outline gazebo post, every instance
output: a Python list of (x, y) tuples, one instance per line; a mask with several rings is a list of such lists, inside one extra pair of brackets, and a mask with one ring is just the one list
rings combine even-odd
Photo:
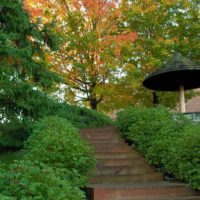
[(179, 88), (179, 110), (182, 114), (183, 113), (186, 111), (185, 106), (185, 98), (184, 89), (184, 85), (180, 85)]

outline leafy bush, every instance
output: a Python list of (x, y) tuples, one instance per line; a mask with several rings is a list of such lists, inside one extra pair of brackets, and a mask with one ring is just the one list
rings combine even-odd
[(199, 124), (195, 124), (188, 127), (187, 128), (184, 132), (184, 133), (178, 140), (176, 148), (176, 159), (170, 161), (173, 163), (173, 166), (176, 166), (179, 170), (174, 172), (176, 172), (176, 176), (180, 179), (186, 180), (192, 187), (197, 189), (200, 190), (200, 126)]
[(200, 189), (200, 125), (196, 124), (191, 125), (191, 122), (183, 116), (179, 115), (174, 115), (164, 108), (134, 108), (130, 107), (119, 113), (118, 112), (118, 117), (116, 122), (120, 129), (122, 136), (127, 139), (133, 143), (135, 143), (137, 148), (143, 153), (150, 163), (155, 165), (160, 168), (163, 172), (173, 174), (179, 179), (184, 180), (189, 183), (195, 189)]
[(95, 165), (95, 160), (92, 149), (90, 148), (88, 143), (81, 138), (79, 133), (77, 129), (72, 126), (66, 119), (60, 118), (56, 116), (50, 116), (52, 117), (47, 117), (39, 121), (35, 126), (33, 133), (27, 141), (26, 148), (28, 149), (28, 153), (25, 155), (25, 159), (32, 160), (36, 160), (42, 162), (55, 169), (60, 175), (60, 176), (71, 177), (72, 181), (77, 185), (82, 186), (84, 185), (88, 177), (92, 172)]
[(79, 200), (84, 199), (84, 195), (82, 191), (78, 188), (73, 185), (73, 187), (69, 181), (62, 179), (54, 173), (54, 170), (46, 165), (38, 162), (24, 161), (19, 161), (9, 166), (11, 167), (7, 171), (0, 167), (0, 198), (4, 200), (19, 200), (23, 199), (42, 200)]
[(59, 117), (65, 118), (66, 119), (70, 122), (77, 128), (81, 128), (98, 127), (109, 125), (113, 124), (112, 119), (107, 116), (103, 114), (93, 110), (82, 107), (74, 106), (69, 105), (65, 103), (61, 103), (59, 104), (55, 104), (55, 105), (51, 107), (51, 110), (48, 115), (56, 115)]
[[(36, 96), (38, 97), (33, 96), (32, 98), (27, 99), (27, 109), (28, 117), (19, 120), (8, 119), (11, 121), (8, 123), (0, 123), (0, 148), (7, 148), (11, 149), (20, 148), (23, 146), (24, 142), (29, 136), (32, 131), (33, 126), (36, 121), (46, 116), (56, 116), (61, 117), (66, 119), (70, 122), (77, 128), (100, 127), (106, 125), (110, 125), (114, 122), (107, 116), (103, 114), (90, 109), (80, 107), (76, 106), (72, 106), (65, 103), (59, 103), (55, 101), (46, 95), (38, 92)], [(0, 114), (2, 111), (0, 109)]]

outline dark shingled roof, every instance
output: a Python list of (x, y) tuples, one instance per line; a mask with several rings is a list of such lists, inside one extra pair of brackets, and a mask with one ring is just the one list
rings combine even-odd
[(153, 90), (164, 91), (174, 91), (179, 90), (179, 85), (184, 85), (185, 90), (190, 89), (192, 89), (200, 87), (200, 65), (198, 65), (188, 59), (184, 57), (179, 54), (177, 54), (160, 69), (151, 74), (143, 81), (143, 85), (148, 88)]

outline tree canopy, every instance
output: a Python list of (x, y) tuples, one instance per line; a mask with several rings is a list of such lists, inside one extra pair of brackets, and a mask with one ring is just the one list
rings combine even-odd
[[(142, 82), (146, 76), (161, 66), (176, 52), (178, 52), (187, 57), (195, 62), (200, 63), (200, 51), (199, 32), (200, 28), (199, 21), (199, 4), (194, 0), (155, 0), (129, 0), (123, 0), (123, 10), (126, 17), (127, 23), (130, 28), (138, 33), (138, 38), (133, 44), (131, 51), (132, 51), (131, 61), (136, 67), (139, 74), (137, 82), (139, 83), (135, 93), (136, 99), (140, 104), (152, 106), (152, 101), (148, 101), (153, 98), (151, 92), (142, 87)], [(157, 92), (161, 104), (172, 107), (174, 107), (177, 101), (177, 94), (175, 93)]]
[[(57, 51), (46, 54), (46, 61), (52, 65), (52, 71), (60, 74), (64, 80), (64, 84), (60, 88), (62, 94), (65, 94), (65, 100), (71, 103), (85, 105), (94, 109), (105, 110), (110, 110), (122, 108), (127, 104), (152, 106), (152, 92), (142, 87), (142, 82), (146, 76), (167, 61), (176, 51), (181, 53), (185, 56), (198, 63), (200, 62), (199, 57), (199, 5), (197, 0), (177, 0), (173, 1), (169, 0), (123, 0), (119, 1), (115, 0), (69, 0), (71, 1), (61, 0), (56, 1), (48, 0), (26, 0), (26, 7), (32, 16), (32, 21), (37, 23), (38, 19), (41, 27), (46, 26), (50, 22), (54, 23), (54, 33), (59, 34), (62, 43), (61, 48)], [(157, 92), (161, 104), (171, 107), (174, 107), (176, 103), (176, 95), (173, 93), (163, 93)], [(45, 38), (50, 44), (52, 39)]]
[(134, 79), (127, 75), (134, 70), (134, 66), (128, 63), (130, 45), (135, 41), (137, 34), (125, 26), (125, 19), (118, 2), (114, 0), (110, 1), (100, 0), (95, 1), (91, 0), (74, 0), (70, 1), (58, 1), (54, 2), (50, 1), (46, 2), (49, 12), (47, 12), (43, 16), (53, 19), (57, 22), (57, 27), (62, 33), (64, 43), (60, 50), (50, 56), (50, 60), (54, 66), (53, 65), (53, 70), (60, 73), (65, 79), (65, 84), (66, 100), (72, 103), (81, 101), (81, 103), (89, 106), (94, 109), (98, 107), (102, 109), (108, 110), (113, 108), (113, 106), (117, 107), (125, 104), (125, 100), (131, 102), (131, 98), (130, 93), (132, 89), (133, 80)]

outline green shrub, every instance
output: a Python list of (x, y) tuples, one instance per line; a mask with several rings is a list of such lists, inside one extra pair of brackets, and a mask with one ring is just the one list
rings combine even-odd
[(59, 103), (61, 104), (56, 104), (50, 108), (52, 109), (51, 110), (48, 115), (55, 115), (66, 119), (77, 128), (84, 128), (95, 127), (99, 127), (107, 125), (112, 125), (113, 123), (111, 119), (107, 116), (99, 112), (89, 109), (83, 107), (73, 106), (69, 105), (65, 103)]
[(188, 127), (184, 132), (184, 133), (179, 139), (177, 143), (176, 154), (176, 159), (172, 160), (174, 166), (178, 167), (178, 171), (176, 171), (176, 176), (181, 179), (185, 180), (194, 188), (200, 190), (200, 126), (199, 124), (195, 124), (193, 125)]
[(2, 168), (0, 170), (0, 198), (4, 200), (48, 200), (78, 200), (85, 199), (82, 191), (78, 188), (71, 184), (69, 181), (61, 179), (60, 177), (55, 175), (54, 170), (46, 165), (38, 162), (24, 161), (20, 161), (11, 165), (7, 171)]
[(171, 158), (168, 152), (171, 147), (172, 141), (174, 141), (181, 135), (184, 128), (187, 123), (187, 119), (177, 116), (175, 121), (173, 115), (167, 109), (161, 108), (150, 108), (148, 109), (142, 109), (138, 117), (138, 121), (130, 126), (129, 129), (130, 132), (129, 139), (134, 140), (138, 146), (138, 149), (143, 152), (149, 161), (155, 165), (162, 168)]
[(137, 148), (143, 153), (150, 163), (155, 165), (160, 168), (163, 172), (173, 174), (179, 179), (184, 180), (188, 183), (195, 189), (200, 189), (200, 125), (196, 124), (192, 125), (188, 119), (181, 115), (174, 115), (166, 109), (162, 108), (132, 108), (130, 107), (119, 113), (118, 114), (117, 123), (121, 131), (123, 137), (136, 144), (136, 148)]
[[(130, 107), (123, 112), (118, 113), (117, 123), (119, 126), (123, 136), (127, 139), (136, 143), (138, 149), (145, 154), (150, 163), (154, 164), (161, 168), (164, 167), (163, 164), (168, 162), (171, 158), (168, 153), (172, 143), (171, 141), (173, 141), (182, 134), (182, 132), (186, 124), (188, 124), (188, 120), (180, 116), (177, 116), (175, 121), (173, 114), (166, 109), (158, 107), (159, 108), (132, 108)], [(127, 120), (123, 119), (127, 117)]]
[(24, 142), (29, 136), (32, 131), (33, 126), (36, 121), (47, 116), (55, 116), (61, 117), (66, 119), (70, 122), (77, 128), (102, 127), (100, 126), (110, 125), (114, 122), (107, 116), (103, 114), (93, 110), (81, 107), (76, 106), (72, 106), (68, 104), (64, 103), (59, 103), (48, 97), (43, 94), (38, 93), (39, 98), (33, 98), (29, 99), (29, 109), (28, 113), (29, 117), (25, 118), (22, 120), (12, 120), (8, 123), (0, 123), (0, 149), (14, 149), (23, 147)]
[(54, 168), (58, 172), (59, 170), (60, 176), (70, 177), (75, 184), (81, 186), (85, 185), (86, 181), (88, 177), (92, 172), (95, 165), (95, 160), (93, 152), (88, 143), (81, 138), (79, 133), (77, 129), (75, 128), (65, 119), (54, 116), (50, 116), (52, 117), (47, 117), (39, 121), (35, 126), (33, 133), (27, 141), (26, 148), (28, 149), (28, 153), (25, 155), (25, 159), (34, 160), (45, 163), (49, 166)]

